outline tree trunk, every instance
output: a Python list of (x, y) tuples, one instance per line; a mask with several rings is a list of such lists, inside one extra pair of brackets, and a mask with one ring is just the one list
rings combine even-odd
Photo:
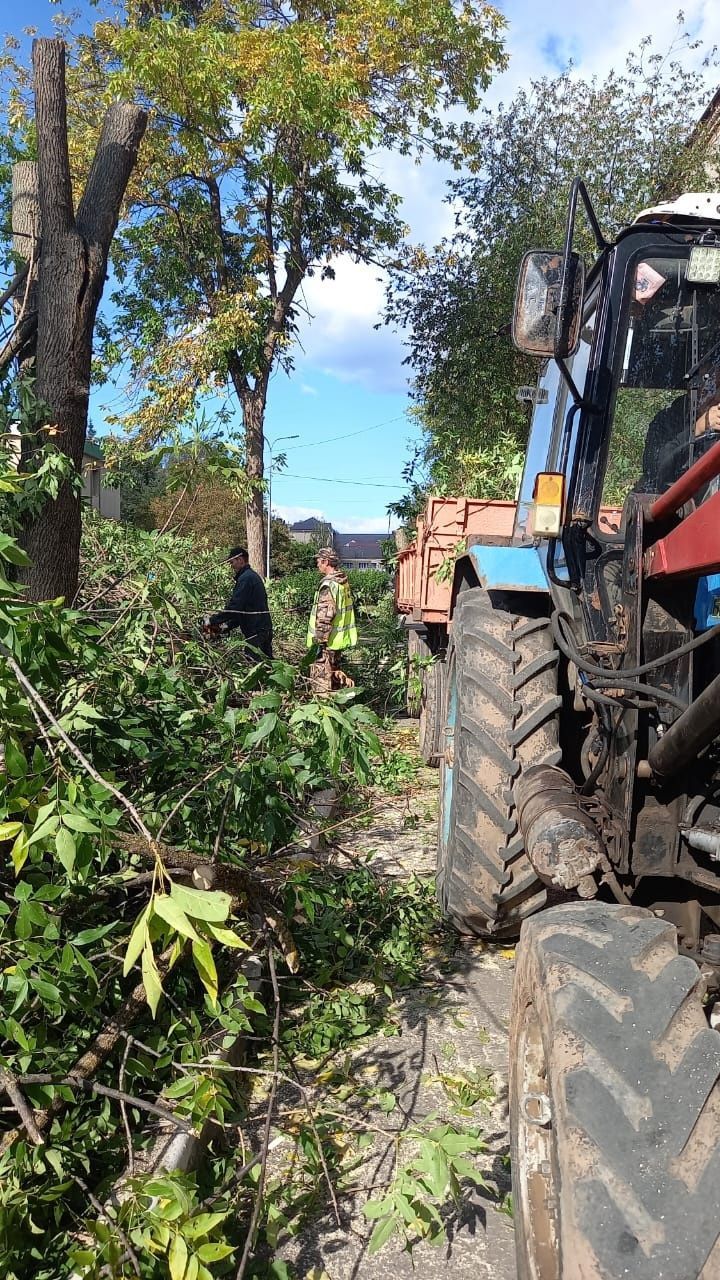
[(28, 276), (24, 284), (14, 296), (13, 305), (15, 326), (28, 335), (17, 355), (18, 376), (28, 378), (33, 374), (36, 351), (37, 323), (37, 297), (38, 269), (41, 234), (38, 167), (36, 161), (15, 163), (12, 168), (12, 218), (13, 250), (18, 257), (28, 264)]
[[(33, 58), (42, 243), (39, 268), (36, 379), (39, 441), (45, 434), (68, 456), (77, 475), (81, 474), (87, 423), (93, 332), (96, 314), (105, 279), (108, 254), (125, 190), (147, 122), (142, 109), (122, 103), (110, 106), (76, 216), (73, 209), (67, 138), (64, 46), (60, 40), (42, 39), (33, 42)], [(82, 506), (72, 484), (67, 480), (24, 529), (23, 544), (33, 563), (21, 573), (32, 600), (63, 596), (69, 604), (77, 589)]]
[[(264, 475), (264, 419), (266, 398), (264, 386), (257, 386), (242, 395), (242, 405), (246, 444), (246, 468), (249, 480), (262, 480)], [(264, 512), (264, 489), (253, 487), (246, 508), (247, 542), (250, 564), (256, 571), (264, 576), (266, 561), (266, 534)]]

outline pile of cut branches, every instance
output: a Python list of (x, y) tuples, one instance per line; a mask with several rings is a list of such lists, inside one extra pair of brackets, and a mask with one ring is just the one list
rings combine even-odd
[[(298, 966), (284, 916), (286, 886), (294, 865), (285, 856), (305, 837), (310, 795), (330, 781), (339, 792), (354, 780), (366, 780), (380, 751), (372, 714), (348, 696), (312, 702), (303, 672), (284, 663), (257, 664), (238, 643), (208, 645), (198, 622), (221, 588), (215, 567), (185, 539), (144, 534), (90, 518), (86, 526), (83, 582), (75, 607), (27, 603), (12, 581), (13, 567), (25, 559), (12, 535), (0, 536), (0, 740), (0, 804), (0, 1088), (4, 1095), (0, 1179), (0, 1272), (9, 1278), (101, 1275), (202, 1278), (225, 1273), (223, 1260), (234, 1251), (220, 1232), (226, 1213), (202, 1211), (202, 1184), (174, 1176), (172, 1212), (154, 1187), (146, 1157), (162, 1128), (199, 1134), (209, 1121), (233, 1133), (243, 1109), (233, 1078), (202, 1068), (245, 1032), (269, 1036), (271, 1025), (243, 962), (249, 948)], [(4, 527), (12, 527), (12, 498), (21, 492), (23, 479), (9, 467), (3, 475)], [(133, 1208), (120, 1214), (118, 1197)]]

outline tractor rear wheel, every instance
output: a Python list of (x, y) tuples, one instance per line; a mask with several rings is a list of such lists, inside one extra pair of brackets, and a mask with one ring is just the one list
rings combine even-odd
[(703, 981), (692, 959), (678, 956), (675, 927), (639, 908), (592, 903), (555, 907), (523, 926), (517, 957), (510, 1036), (510, 1107), (514, 1212), (519, 1280), (713, 1280), (720, 1275), (720, 1035), (709, 1027), (702, 1008)]
[(546, 891), (525, 855), (512, 796), (512, 787), (522, 769), (537, 764), (556, 764), (560, 759), (558, 718), (561, 701), (557, 686), (558, 653), (553, 646), (548, 617), (520, 615), (497, 607), (487, 593), (477, 588), (461, 597), (455, 613), (447, 664), (445, 708), (445, 740), (441, 748), (440, 821), (438, 848), (438, 894), (444, 910), (462, 931), (489, 937), (517, 936), (522, 921), (545, 904)]

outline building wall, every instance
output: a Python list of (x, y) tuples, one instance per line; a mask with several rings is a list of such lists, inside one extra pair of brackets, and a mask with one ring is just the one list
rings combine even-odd
[(103, 481), (105, 470), (104, 462), (86, 455), (83, 460), (83, 498), (87, 500), (92, 509), (98, 512), (102, 517), (119, 520), (121, 513), (120, 494), (118, 490), (105, 487)]
[(298, 530), (290, 526), (288, 530), (290, 538), (295, 541), (306, 544), (313, 543), (320, 545), (331, 546), (335, 546), (335, 533), (331, 525), (324, 525), (317, 529), (307, 530)]
[(342, 562), (344, 568), (353, 570), (382, 569), (383, 564), (381, 559), (355, 559), (345, 558)]

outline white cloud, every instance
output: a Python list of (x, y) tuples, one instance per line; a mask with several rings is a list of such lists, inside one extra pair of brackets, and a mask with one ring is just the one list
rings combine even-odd
[(300, 390), (302, 394), (310, 396), (318, 396), (318, 390), (314, 387), (306, 383), (302, 383), (300, 386)]
[[(483, 102), (489, 107), (511, 100), (519, 86), (543, 75), (555, 75), (572, 59), (578, 74), (605, 76), (611, 69), (622, 70), (628, 51), (637, 50), (642, 37), (652, 35), (653, 51), (666, 53), (677, 33), (677, 6), (652, 0), (605, 0), (600, 26), (596, 7), (564, 0), (500, 0), (509, 23), (506, 36), (510, 62), (508, 70), (494, 80)], [(403, 392), (407, 385), (402, 338), (385, 328), (373, 329), (382, 320), (385, 286), (378, 269), (341, 257), (334, 262), (336, 280), (323, 282), (317, 275), (305, 283), (305, 300), (312, 319), (301, 324), (301, 370), (318, 369), (341, 380), (360, 383), (369, 390)], [(412, 159), (380, 150), (371, 160), (375, 173), (403, 198), (401, 215), (408, 225), (410, 241), (434, 244), (453, 231), (454, 211), (444, 200), (451, 167), (427, 160), (418, 166)], [(699, 88), (715, 87), (717, 72), (701, 69), (703, 53), (720, 41), (720, 5), (717, 0), (684, 0), (684, 28), (705, 44), (695, 55), (683, 54), (683, 61), (697, 66)]]
[(323, 280), (317, 275), (307, 280), (304, 289), (304, 301), (313, 319), (301, 326), (300, 341), (303, 351), (302, 365), (305, 369), (312, 367), (347, 382), (358, 382), (373, 391), (405, 391), (407, 383), (401, 364), (403, 353), (401, 340), (386, 329), (375, 330), (373, 326), (381, 322), (386, 286), (378, 268), (356, 263), (345, 254), (334, 261), (335, 280)]
[(328, 519), (322, 510), (316, 508), (312, 508), (301, 506), (277, 504), (273, 503), (273, 515), (284, 520), (289, 524), (304, 520), (313, 517), (324, 521)]

